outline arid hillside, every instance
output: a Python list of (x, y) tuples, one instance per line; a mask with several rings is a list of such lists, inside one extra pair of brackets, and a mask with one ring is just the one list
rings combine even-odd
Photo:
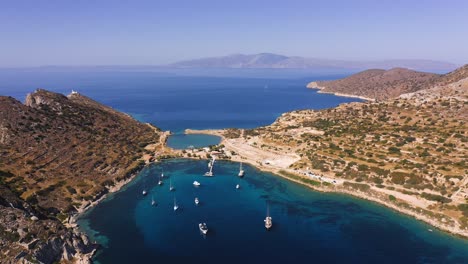
[[(140, 158), (148, 151), (144, 148), (150, 144), (159, 145), (160, 129), (139, 122), (127, 115), (114, 110), (77, 93), (66, 96), (44, 90), (39, 90), (28, 95), (24, 104), (11, 97), (0, 97), (0, 234), (0, 252), (8, 257), (16, 257), (21, 254), (20, 258), (36, 260), (44, 259), (47, 264), (63, 258), (72, 258), (73, 250), (64, 250), (66, 244), (75, 245), (62, 234), (69, 233), (72, 237), (73, 231), (67, 229), (61, 224), (80, 207), (105, 194), (111, 186), (129, 177), (145, 164)], [(51, 258), (47, 259), (43, 256), (45, 251)]]
[(331, 81), (320, 81), (312, 82), (307, 85), (308, 88), (317, 88), (326, 93), (334, 93), (358, 96), (379, 100), (383, 100), (391, 98), (395, 98), (402, 94), (413, 92), (423, 89), (431, 88), (441, 75), (431, 73), (419, 72), (402, 68), (393, 68), (395, 69), (386, 70), (374, 69), (361, 72), (342, 79)]

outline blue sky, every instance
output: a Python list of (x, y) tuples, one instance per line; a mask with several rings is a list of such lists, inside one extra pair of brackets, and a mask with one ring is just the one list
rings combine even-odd
[(0, 67), (12, 67), (50, 65), (107, 65), (162, 64), (185, 59), (241, 53), (251, 54), (262, 52), (270, 52), (287, 55), (336, 59), (374, 60), (383, 59), (426, 59), (441, 60), (459, 63), (468, 63), (468, 1), (458, 0), (434, 1), (366, 0), (346, 1), (330, 0), (326, 1), (272, 0), (268, 1), (242, 0), (231, 1), (215, 0), (130, 1), (104, 0), (92, 1), (42, 0), (0, 0)]

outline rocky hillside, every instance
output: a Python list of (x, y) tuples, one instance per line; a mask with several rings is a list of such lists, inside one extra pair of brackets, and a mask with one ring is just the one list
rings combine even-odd
[(317, 88), (326, 93), (332, 93), (359, 96), (371, 99), (383, 100), (391, 98), (395, 98), (402, 94), (413, 92), (431, 87), (442, 76), (440, 75), (431, 73), (419, 72), (402, 68), (396, 68), (388, 70), (378, 70), (380, 69), (367, 70), (342, 79), (331, 81), (320, 81), (312, 82), (307, 85), (308, 88)]
[(144, 163), (139, 159), (147, 152), (146, 145), (159, 143), (160, 133), (158, 129), (149, 125), (140, 123), (129, 116), (102, 105), (78, 93), (73, 93), (67, 97), (63, 95), (43, 90), (39, 90), (28, 95), (24, 104), (11, 97), (0, 97), (0, 234), (0, 250), (2, 255), (6, 256), (6, 262), (15, 263), (26, 260), (52, 263), (62, 259), (72, 259), (89, 252), (93, 248), (84, 237), (63, 225), (69, 215), (75, 213), (81, 207), (105, 194), (109, 188), (134, 174)]

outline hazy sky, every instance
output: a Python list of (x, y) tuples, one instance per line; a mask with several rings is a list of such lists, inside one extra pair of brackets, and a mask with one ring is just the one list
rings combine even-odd
[(128, 1), (106, 0), (73, 1), (61, 0), (0, 0), (0, 67), (49, 65), (162, 64), (184, 59), (242, 53), (270, 52), (288, 55), (337, 59), (425, 59), (442, 60), (460, 63), (468, 63), (468, 0), (425, 1), (343, 0), (314, 1), (274, 0), (265, 1), (245, 0), (192, 0), (188, 1), (168, 0)]

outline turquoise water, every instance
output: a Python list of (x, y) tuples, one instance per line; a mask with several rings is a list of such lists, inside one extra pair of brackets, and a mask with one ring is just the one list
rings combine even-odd
[[(246, 175), (242, 180), (237, 177), (238, 163), (220, 161), (214, 166), (215, 177), (200, 176), (207, 170), (207, 161), (179, 159), (156, 164), (144, 169), (136, 179), (122, 190), (98, 205), (81, 218), (78, 223), (91, 237), (105, 245), (95, 258), (100, 263), (160, 263), (185, 261), (190, 262), (219, 263), (227, 260), (245, 263), (284, 263), (292, 261), (302, 261), (316, 263), (468, 263), (468, 241), (451, 236), (439, 231), (429, 232), (430, 226), (375, 204), (343, 195), (313, 192), (305, 187), (245, 165)], [(163, 185), (158, 187), (157, 180), (162, 168), (176, 188), (176, 192), (169, 192), (169, 179)], [(271, 231), (265, 230), (263, 221), (268, 202), (274, 225)], [(198, 222), (208, 223), (209, 232), (204, 238), (198, 230)], [(174, 196), (180, 206), (179, 211), (173, 212)], [(152, 195), (159, 204), (155, 207), (150, 206)], [(192, 184), (195, 179), (202, 185), (196, 189)], [(195, 207), (194, 197), (199, 197), (201, 204)], [(141, 194), (144, 188), (150, 192), (146, 197)], [(240, 184), (242, 189), (235, 189), (235, 184)]]
[(174, 149), (188, 149), (191, 145), (195, 148), (205, 147), (212, 145), (216, 145), (220, 143), (221, 139), (220, 137), (212, 135), (200, 134), (174, 134), (168, 137), (167, 143), (167, 147), (168, 146)]

